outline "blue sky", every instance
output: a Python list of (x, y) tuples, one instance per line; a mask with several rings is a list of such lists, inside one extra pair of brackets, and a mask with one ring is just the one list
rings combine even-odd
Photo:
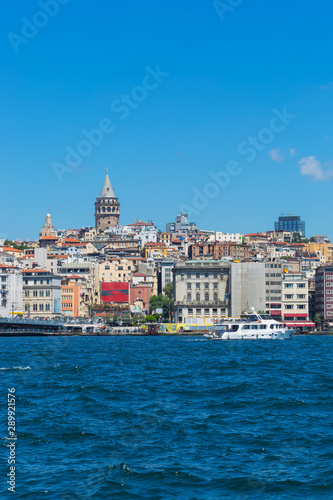
[[(0, 237), (36, 239), (49, 207), (56, 228), (75, 228), (94, 224), (94, 202), (100, 191), (108, 163), (112, 184), (121, 204), (121, 224), (150, 219), (164, 231), (166, 222), (174, 219), (181, 207), (192, 211), (190, 218), (202, 228), (230, 232), (249, 232), (271, 229), (281, 212), (301, 215), (307, 225), (307, 235), (324, 234), (333, 238), (331, 207), (333, 175), (333, 79), (331, 59), (333, 40), (331, 24), (333, 5), (329, 0), (294, 2), (283, 0), (243, 0), (223, 14), (211, 1), (125, 1), (121, 2), (64, 0), (54, 3), (17, 0), (6, 3), (0, 20), (1, 44), (0, 95), (2, 112), (0, 154), (1, 166)], [(66, 146), (75, 149), (85, 139), (83, 132), (98, 128), (107, 119), (109, 132), (98, 136), (87, 155), (76, 159), (76, 165), (66, 163)], [(232, 160), (238, 165), (226, 181), (219, 186), (210, 174), (224, 173)], [(276, 123), (271, 131), (272, 118), (283, 111), (293, 118)], [(126, 94), (131, 96), (126, 112), (115, 111)], [(67, 168), (61, 175), (54, 170), (55, 161)], [(155, 80), (149, 74), (157, 70), (163, 75)], [(41, 3), (50, 12), (54, 8), (53, 18), (42, 9)], [(148, 81), (150, 90), (142, 90), (143, 83)], [(252, 147), (256, 154), (243, 153)], [(256, 146), (247, 145), (257, 137)]]

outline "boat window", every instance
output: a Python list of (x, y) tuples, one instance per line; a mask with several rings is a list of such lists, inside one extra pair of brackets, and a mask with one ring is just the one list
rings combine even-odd
[(239, 327), (239, 325), (232, 325), (231, 330), (233, 332), (234, 332), (238, 331)]
[(270, 329), (274, 329), (275, 325), (270, 325)]
[(252, 330), (256, 330), (258, 325), (250, 325), (250, 329)]
[(263, 320), (270, 320), (272, 319), (270, 315), (266, 314), (262, 314), (260, 315)]
[(266, 326), (264, 325), (260, 325), (260, 329), (265, 330), (266, 328)]
[(242, 329), (247, 330), (250, 328), (249, 325), (243, 325)]

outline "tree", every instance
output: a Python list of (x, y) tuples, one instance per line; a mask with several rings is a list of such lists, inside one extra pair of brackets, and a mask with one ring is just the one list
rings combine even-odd
[(314, 320), (316, 327), (317, 328), (321, 326), (323, 321), (322, 322), (322, 317), (320, 313), (316, 313), (315, 316)]
[(316, 242), (316, 238), (313, 236), (311, 236), (310, 241), (311, 242)]
[(147, 323), (148, 322), (156, 322), (156, 318), (155, 315), (147, 315), (145, 319)]
[(164, 287), (163, 292), (165, 296), (169, 299), (173, 300), (174, 296), (174, 286), (173, 282), (170, 282), (169, 284)]

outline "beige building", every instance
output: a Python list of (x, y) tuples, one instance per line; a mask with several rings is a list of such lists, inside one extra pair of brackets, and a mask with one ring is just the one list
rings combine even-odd
[(289, 272), (283, 275), (282, 290), (282, 319), (286, 321), (305, 321), (309, 319), (308, 296), (308, 280), (300, 272)]
[(333, 263), (333, 243), (319, 243), (311, 242), (307, 244), (306, 243), (303, 250), (309, 253), (316, 254), (319, 256), (323, 257), (324, 262), (327, 263)]
[(45, 223), (42, 227), (40, 232), (39, 235), (39, 239), (46, 237), (52, 236), (55, 237), (57, 236), (57, 232), (56, 232), (54, 227), (52, 223), (52, 219), (50, 214), (47, 214), (46, 216)]
[(173, 271), (174, 275), (175, 322), (182, 323), (205, 323), (220, 319), (229, 315), (230, 279), (230, 264), (228, 263), (215, 260), (195, 260), (182, 263), (176, 263)]
[(27, 317), (53, 317), (61, 314), (61, 278), (41, 269), (29, 269), (22, 271), (23, 281), (23, 305), (24, 315)]

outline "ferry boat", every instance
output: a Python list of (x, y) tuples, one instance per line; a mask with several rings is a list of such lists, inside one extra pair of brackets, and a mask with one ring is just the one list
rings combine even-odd
[(205, 338), (213, 340), (254, 340), (265, 339), (269, 340), (290, 339), (295, 335), (296, 331), (295, 329), (291, 329), (278, 322), (266, 314), (259, 314), (255, 312), (254, 308), (251, 308), (250, 312), (241, 315), (240, 318), (227, 318), (220, 323), (212, 333), (203, 335)]

